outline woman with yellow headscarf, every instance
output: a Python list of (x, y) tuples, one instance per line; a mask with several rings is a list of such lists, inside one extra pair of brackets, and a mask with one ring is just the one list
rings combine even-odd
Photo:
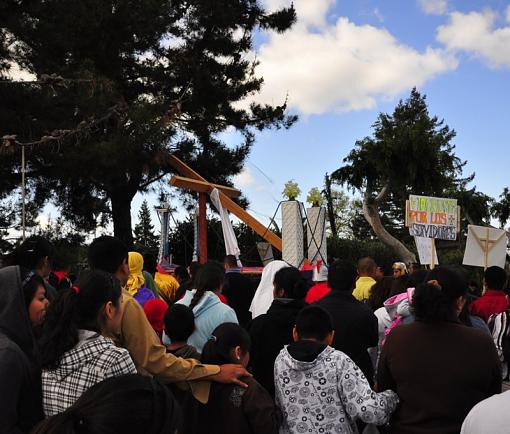
[(144, 266), (143, 256), (137, 252), (128, 252), (128, 261), (130, 273), (125, 288), (142, 306), (148, 301), (155, 298), (154, 294), (147, 288), (143, 274), (143, 264)]

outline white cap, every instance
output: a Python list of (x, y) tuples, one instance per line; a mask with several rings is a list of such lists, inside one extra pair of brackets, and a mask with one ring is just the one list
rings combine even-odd
[(327, 281), (328, 275), (328, 268), (326, 264), (325, 264), (320, 260), (319, 260), (314, 264), (313, 271), (312, 281), (317, 282)]

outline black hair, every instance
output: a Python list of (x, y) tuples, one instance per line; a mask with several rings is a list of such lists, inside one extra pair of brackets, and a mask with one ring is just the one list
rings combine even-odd
[(156, 274), (157, 268), (157, 260), (156, 256), (152, 253), (144, 253), (143, 256), (143, 261), (144, 265), (143, 266), (143, 270), (146, 271), (152, 275)]
[(408, 276), (408, 287), (412, 288), (416, 288), (419, 285), (424, 282), (426, 277), (427, 277), (428, 271), (423, 269), (418, 269)]
[(202, 350), (201, 362), (207, 364), (213, 364), (220, 365), (224, 364), (235, 363), (236, 361), (232, 359), (232, 350), (239, 345), (243, 354), (249, 352), (251, 343), (249, 335), (247, 331), (237, 324), (233, 323), (223, 323), (214, 330), (210, 339), (206, 343)]
[(329, 266), (328, 271), (328, 285), (332, 290), (337, 291), (347, 291), (352, 292), (353, 288), (354, 290), (357, 275), (357, 271), (356, 267), (352, 264), (348, 262), (341, 260), (336, 260)]
[(507, 275), (504, 269), (500, 267), (496, 266), (491, 266), (486, 269), (484, 275), (484, 282), (488, 289), (493, 290), (497, 290), (504, 291), (507, 281)]
[(219, 263), (214, 262), (210, 262), (202, 266), (201, 266), (194, 280), (196, 290), (190, 303), (189, 307), (192, 309), (197, 305), (206, 291), (216, 291), (223, 286), (225, 272), (223, 268)]
[(273, 282), (275, 290), (284, 290), (284, 298), (297, 299), (302, 299), (305, 297), (309, 287), (305, 279), (301, 273), (297, 268), (291, 266), (282, 268), (275, 273)]
[(182, 266), (177, 266), (174, 271), (174, 276), (177, 278), (181, 279), (182, 282), (189, 280), (190, 277), (188, 272), (186, 268)]
[(66, 410), (41, 422), (31, 434), (98, 434), (129, 433), (162, 434), (179, 432), (182, 425), (182, 413), (171, 392), (167, 387), (154, 378), (134, 374), (116, 377), (107, 379), (91, 387), (70, 407)]
[(226, 257), (224, 259), (224, 264), (226, 264), (230, 266), (231, 267), (236, 267), (238, 266), (236, 257), (233, 255), (226, 255)]
[(187, 340), (195, 330), (195, 324), (193, 311), (187, 306), (180, 304), (172, 304), (167, 310), (164, 317), (164, 324), (166, 333), (172, 342), (186, 342)]
[(56, 250), (52, 243), (42, 236), (30, 236), (16, 248), (7, 258), (7, 265), (18, 265), (21, 267), (31, 270), (35, 270), (40, 267), (43, 259), (47, 257), (51, 264), (55, 256)]
[(411, 287), (409, 284), (410, 282), (410, 277), (407, 273), (396, 278), (393, 278), (393, 280), (390, 292), (390, 297), (392, 297), (396, 295), (401, 294), (407, 291), (407, 289)]
[(390, 293), (393, 285), (394, 278), (389, 276), (385, 276), (379, 280), (371, 287), (370, 294), (366, 302), (369, 307), (374, 311), (382, 307), (384, 302), (390, 297)]
[(373, 259), (369, 257), (363, 257), (358, 260), (357, 266), (357, 270), (361, 275), (361, 273), (365, 274), (369, 274), (373, 272), (377, 266), (377, 265)]
[(78, 330), (83, 329), (101, 332), (102, 325), (99, 313), (106, 303), (111, 302), (118, 308), (120, 302), (121, 292), (120, 282), (110, 273), (98, 270), (83, 272), (77, 280), (76, 285), (58, 293), (54, 301), (49, 306), (43, 326), (41, 341), (41, 357), (42, 367), (48, 369), (56, 369), (63, 354), (73, 348), (78, 341)]
[(448, 267), (438, 267), (429, 272), (426, 278), (426, 282), (418, 286), (414, 292), (412, 304), (416, 318), (422, 321), (449, 321), (456, 320), (455, 301), (459, 296), (465, 296), (467, 289), (467, 282), (458, 271)]
[(190, 274), (193, 281), (194, 282), (195, 282), (197, 274), (199, 270), (202, 266), (203, 265), (196, 261), (194, 261), (190, 263), (189, 268), (189, 274)]
[(302, 309), (297, 316), (296, 321), (296, 331), (300, 339), (315, 339), (319, 341), (324, 341), (327, 336), (334, 330), (331, 317), (329, 313), (319, 306), (311, 305)]
[(115, 274), (124, 261), (128, 261), (128, 249), (122, 240), (116, 237), (108, 236), (102, 236), (93, 240), (88, 249), (88, 261), (90, 269), (95, 269), (102, 270), (109, 273)]
[(40, 286), (45, 287), (43, 278), (33, 271), (25, 268), (20, 268), (20, 278), (22, 283), (22, 287), (25, 303), (27, 310), (31, 303), (37, 291)]

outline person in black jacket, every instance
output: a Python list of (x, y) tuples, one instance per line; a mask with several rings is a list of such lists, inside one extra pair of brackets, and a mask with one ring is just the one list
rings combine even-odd
[(329, 312), (333, 320), (335, 335), (332, 346), (348, 355), (362, 371), (372, 386), (374, 371), (367, 349), (378, 345), (378, 322), (376, 317), (368, 306), (355, 299), (352, 293), (356, 280), (357, 272), (355, 266), (344, 261), (337, 260), (328, 268), (328, 284), (333, 290), (316, 304)]
[(274, 361), (284, 346), (293, 342), (292, 332), (297, 315), (301, 309), (307, 305), (304, 298), (308, 289), (308, 285), (298, 269), (294, 267), (286, 267), (279, 270), (274, 276), (274, 299), (267, 313), (257, 316), (251, 324), (249, 331), (252, 343), (251, 358), (251, 364), (252, 372), (258, 382), (274, 397)]
[(36, 361), (36, 345), (33, 330), (43, 320), (47, 303), (44, 294), (44, 283), (41, 277), (35, 273), (27, 270), (21, 272), (19, 266), (9, 266), (0, 270), (0, 433), (17, 434), (28, 433), (35, 424), (43, 417), (42, 410), (41, 373)]
[(227, 299), (229, 306), (233, 308), (237, 316), (240, 325), (245, 328), (251, 319), (251, 314), (249, 310), (250, 305), (255, 293), (255, 289), (250, 279), (246, 276), (242, 274), (234, 255), (227, 255), (224, 260), (225, 278), (222, 293)]

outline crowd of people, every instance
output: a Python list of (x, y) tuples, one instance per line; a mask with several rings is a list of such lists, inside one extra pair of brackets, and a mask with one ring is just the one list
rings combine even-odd
[(236, 257), (228, 255), (222, 264), (213, 262), (174, 268), (167, 263), (153, 264), (137, 252), (129, 252), (121, 240), (107, 235), (95, 239), (88, 248), (88, 268), (73, 275), (68, 264), (60, 265), (54, 246), (44, 238), (35, 236), (29, 238), (4, 259), (0, 274), (0, 434), (39, 433), (205, 433), (296, 433), (495, 434), (508, 432), (510, 391), (500, 392), (509, 379), (510, 343), (510, 314), (507, 273), (500, 267), (489, 267), (484, 271), (483, 290), (477, 290), (462, 267), (438, 267), (428, 271), (415, 265), (395, 261), (390, 272), (367, 256), (353, 264), (339, 259), (328, 265), (319, 260), (309, 272), (276, 260), (265, 266), (258, 285), (240, 270)]

